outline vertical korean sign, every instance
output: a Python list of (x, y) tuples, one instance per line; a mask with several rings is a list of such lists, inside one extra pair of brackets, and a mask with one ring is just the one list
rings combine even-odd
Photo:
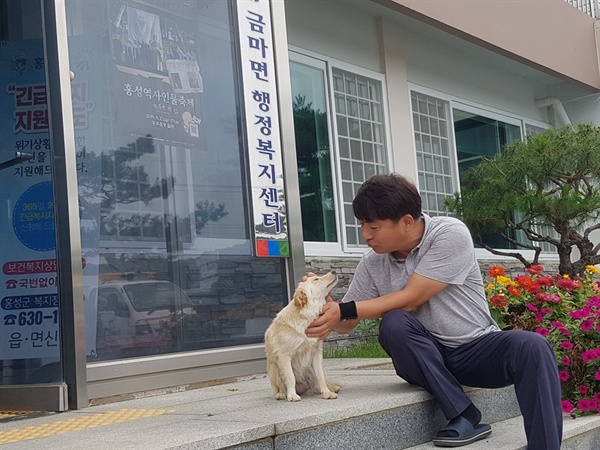
[(275, 71), (269, 0), (238, 0), (237, 5), (242, 73), (251, 184), (251, 193), (253, 209), (256, 257), (289, 257), (289, 246), (287, 234), (287, 216), (285, 198)]
[[(0, 248), (0, 360), (59, 357), (59, 299), (58, 294), (52, 175), (52, 152), (49, 136), (47, 95), (45, 81), (45, 64), (41, 40), (6, 41), (0, 44), (1, 63), (0, 70), (0, 127), (1, 142), (0, 163), (12, 159), (17, 151), (26, 156), (17, 164), (3, 167), (0, 173), (0, 229), (3, 233)], [(88, 71), (91, 77), (86, 77), (82, 69), (78, 80), (72, 83), (75, 127), (77, 131), (77, 172), (83, 185), (87, 185), (96, 171), (90, 163), (87, 143), (99, 141), (99, 133), (91, 118), (96, 109), (89, 86), (101, 86), (93, 80), (93, 71)], [(97, 264), (88, 264), (95, 256), (87, 254), (83, 261), (84, 275), (97, 280)], [(96, 256), (98, 245), (97, 232), (87, 236), (82, 230), (83, 251), (93, 246)], [(87, 60), (91, 63), (97, 59), (97, 53), (90, 50), (96, 44), (87, 47)], [(73, 49), (78, 51), (78, 45), (74, 42)]]

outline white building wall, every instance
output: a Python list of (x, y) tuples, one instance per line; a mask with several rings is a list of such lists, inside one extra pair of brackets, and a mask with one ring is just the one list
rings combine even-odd
[(549, 95), (547, 87), (551, 83), (561, 84), (559, 80), (429, 26), (385, 8), (360, 8), (355, 0), (334, 1), (287, 1), (286, 8), (288, 43), (295, 49), (302, 49), (377, 72), (385, 74), (387, 87), (392, 156), (395, 170), (413, 178), (416, 174), (411, 121), (409, 84), (440, 92), (447, 97), (499, 113), (549, 124), (546, 109), (535, 107), (535, 100)]
[(288, 42), (291, 46), (295, 46), (371, 70), (381, 72), (379, 54), (379, 49), (376, 17), (365, 15), (361, 10), (351, 7), (343, 6), (357, 3), (341, 0), (331, 1), (297, 0), (285, 1), (288, 37)]
[[(429, 95), (439, 94), (442, 98), (519, 120), (523, 120), (542, 127), (551, 127), (548, 111), (535, 105), (535, 100), (547, 97), (556, 97), (561, 100), (572, 123), (589, 122), (600, 125), (600, 95), (585, 85), (565, 81), (417, 20), (365, 0), (286, 0), (285, 5), (288, 42), (292, 49), (312, 55), (320, 55), (384, 75), (387, 95), (387, 122), (392, 169), (416, 181), (417, 173), (411, 110), (410, 89), (422, 89)], [(480, 257), (495, 259), (491, 254), (481, 251)]]

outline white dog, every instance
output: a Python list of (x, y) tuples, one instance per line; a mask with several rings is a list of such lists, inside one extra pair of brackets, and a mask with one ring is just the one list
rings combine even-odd
[(265, 333), (265, 339), (268, 375), (277, 400), (298, 401), (302, 399), (296, 390), (296, 386), (305, 388), (300, 394), (307, 390), (322, 394), (325, 399), (337, 399), (337, 392), (341, 389), (341, 385), (331, 380), (326, 380), (323, 371), (323, 341), (305, 336), (305, 330), (319, 316), (327, 296), (338, 281), (335, 272), (330, 272), (320, 277), (312, 276), (299, 284), (295, 292), (293, 300), (279, 312)]

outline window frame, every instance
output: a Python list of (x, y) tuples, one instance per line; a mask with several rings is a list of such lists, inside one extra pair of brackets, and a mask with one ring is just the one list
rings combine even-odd
[[(449, 112), (448, 125), (448, 131), (451, 143), (451, 155), (453, 162), (452, 174), (454, 178), (452, 183), (460, 189), (460, 179), (458, 173), (458, 160), (456, 152), (456, 143), (454, 125), (454, 109), (456, 109), (513, 125), (518, 126), (521, 133), (521, 140), (525, 139), (526, 126), (530, 125), (545, 129), (552, 128), (551, 124), (532, 119), (468, 100), (463, 99), (412, 83), (408, 83), (409, 98), (411, 102), (409, 106), (411, 115), (411, 129), (413, 141), (413, 152), (416, 156), (416, 145), (412, 101), (412, 92), (429, 96), (448, 103)], [(476, 259), (482, 260), (513, 261), (511, 257), (493, 254), (482, 248), (475, 248)], [(553, 261), (559, 257), (553, 252), (543, 251), (539, 257), (540, 261), (548, 260)], [(519, 249), (520, 253), (527, 259), (532, 259), (534, 255), (534, 250)], [(419, 171), (416, 166), (415, 180), (419, 180)]]
[(335, 99), (333, 93), (333, 70), (337, 69), (344, 72), (348, 72), (360, 77), (364, 77), (380, 83), (381, 93), (383, 150), (385, 163), (388, 171), (392, 170), (393, 166), (392, 157), (393, 153), (389, 121), (389, 114), (385, 74), (380, 73), (298, 47), (290, 45), (288, 49), (289, 60), (317, 68), (324, 68), (325, 80), (325, 92), (328, 109), (327, 113), (328, 135), (331, 151), (331, 161), (335, 207), (336, 228), (338, 237), (337, 242), (304, 242), (304, 251), (306, 256), (315, 257), (334, 257), (354, 255), (360, 256), (368, 249), (368, 245), (349, 246), (347, 242), (346, 223), (344, 219), (344, 206), (342, 192), (341, 166), (338, 139), (338, 131), (336, 118)]

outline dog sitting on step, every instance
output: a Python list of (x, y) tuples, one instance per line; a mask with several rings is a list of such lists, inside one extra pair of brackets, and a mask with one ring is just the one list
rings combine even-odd
[(306, 337), (305, 331), (312, 322), (318, 318), (329, 294), (338, 281), (336, 274), (332, 271), (320, 277), (312, 276), (299, 283), (292, 301), (279, 312), (265, 333), (265, 342), (267, 361), (267, 372), (275, 394), (275, 398), (279, 400), (286, 399), (291, 402), (302, 400), (299, 394), (306, 392), (320, 393), (324, 399), (335, 399), (342, 386), (336, 382), (325, 378), (323, 367), (323, 341), (315, 338)]

